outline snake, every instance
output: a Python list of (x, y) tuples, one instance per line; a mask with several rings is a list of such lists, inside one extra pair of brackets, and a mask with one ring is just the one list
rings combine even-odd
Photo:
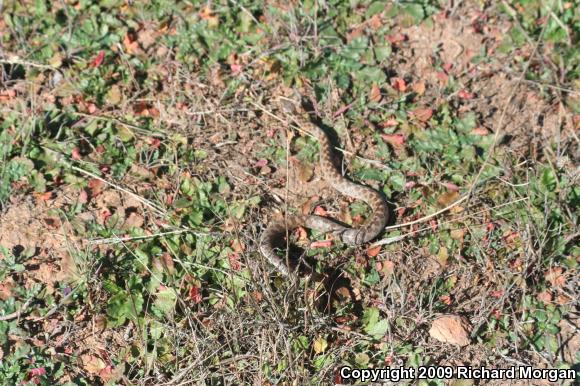
[(283, 276), (290, 276), (292, 271), (283, 258), (279, 257), (276, 251), (286, 245), (285, 239), (288, 231), (303, 227), (315, 230), (324, 234), (329, 233), (340, 239), (345, 244), (349, 246), (357, 246), (368, 242), (375, 238), (385, 227), (389, 219), (388, 206), (382, 195), (376, 190), (368, 186), (353, 182), (342, 175), (333, 162), (333, 152), (331, 142), (325, 131), (317, 125), (311, 122), (301, 124), (302, 128), (314, 137), (319, 142), (319, 154), (320, 174), (328, 185), (343, 195), (365, 202), (372, 209), (372, 214), (361, 226), (353, 228), (344, 225), (330, 218), (314, 215), (288, 214), (284, 220), (271, 222), (260, 236), (259, 245), (259, 250), (269, 263), (277, 269)]

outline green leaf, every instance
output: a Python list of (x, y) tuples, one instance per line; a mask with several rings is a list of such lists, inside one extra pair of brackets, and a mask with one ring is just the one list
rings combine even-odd
[(373, 328), (367, 329), (366, 332), (373, 337), (373, 338), (378, 339), (382, 338), (389, 329), (389, 325), (387, 320), (383, 319), (382, 319), (373, 326)]
[(365, 326), (365, 329), (370, 328), (371, 328), (378, 322), (379, 318), (379, 312), (378, 308), (374, 307), (371, 307), (366, 309), (363, 315), (362, 321)]
[(379, 339), (383, 337), (388, 330), (389, 326), (387, 320), (383, 319), (379, 320), (379, 311), (375, 306), (370, 308), (366, 309), (363, 315), (364, 331), (375, 339)]
[(142, 294), (138, 293), (128, 294), (125, 292), (120, 292), (109, 299), (107, 306), (107, 315), (110, 317), (109, 322), (114, 326), (119, 326), (125, 323), (126, 319), (136, 320), (137, 316), (141, 313), (143, 304), (144, 303)]
[(385, 42), (384, 44), (378, 45), (374, 47), (374, 52), (376, 59), (380, 62), (389, 58), (392, 52), (392, 50), (391, 45)]
[(382, 69), (378, 67), (365, 67), (356, 73), (357, 78), (361, 80), (366, 83), (370, 84), (375, 83), (380, 85), (386, 82), (386, 76)]
[(382, 1), (375, 1), (369, 6), (365, 14), (366, 18), (369, 18), (385, 10), (386, 3)]
[(153, 309), (157, 314), (165, 316), (169, 315), (175, 308), (177, 297), (176, 293), (173, 289), (168, 287), (164, 287), (158, 291), (157, 296), (153, 304)]
[(355, 359), (354, 359), (357, 366), (361, 368), (365, 368), (368, 367), (368, 364), (370, 360), (368, 354), (364, 353), (359, 353), (355, 355)]
[(556, 189), (557, 185), (557, 178), (555, 174), (551, 168), (550, 167), (546, 167), (542, 169), (540, 180), (542, 185), (544, 186), (547, 191), (553, 191)]
[(472, 112), (467, 114), (455, 123), (455, 125), (459, 131), (466, 133), (469, 132), (474, 128), (476, 127), (477, 122), (475, 113), (472, 113)]
[(381, 182), (385, 180), (385, 176), (383, 172), (380, 170), (372, 168), (363, 168), (356, 173), (357, 177), (364, 180), (372, 180), (381, 181)]
[(134, 133), (128, 128), (124, 125), (117, 127), (116, 132), (117, 135), (122, 142), (129, 142), (133, 140), (134, 138)]

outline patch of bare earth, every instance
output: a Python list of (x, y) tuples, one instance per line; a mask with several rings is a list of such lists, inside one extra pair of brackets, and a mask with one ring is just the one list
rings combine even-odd
[[(49, 194), (14, 198), (0, 218), (0, 246), (22, 260), (26, 271), (7, 277), (0, 285), (0, 299), (4, 300), (16, 295), (15, 290), (19, 288), (31, 289), (34, 285), (42, 287), (42, 295), (37, 297), (37, 301), (32, 303), (21, 317), (26, 320), (27, 325), (40, 330), (44, 333), (28, 337), (14, 335), (10, 337), (11, 347), (16, 347), (22, 339), (35, 346), (52, 348), (53, 354), (78, 357), (78, 368), (90, 375), (97, 375), (103, 380), (119, 378), (123, 368), (111, 366), (110, 359), (111, 347), (115, 351), (130, 344), (119, 331), (106, 328), (105, 316), (91, 310), (89, 304), (78, 310), (72, 319), (65, 317), (60, 311), (70, 303), (70, 296), (80, 282), (88, 280), (85, 275), (95, 270), (95, 261), (91, 261), (91, 252), (97, 249), (106, 250), (107, 246), (93, 245), (84, 237), (87, 227), (94, 223), (103, 224), (108, 221), (110, 226), (120, 229), (144, 226), (143, 204), (134, 197), (110, 188), (98, 180), (92, 180), (87, 189), (79, 191), (68, 187), (56, 190)], [(46, 295), (53, 296), (56, 301), (47, 315), (40, 315), (35, 308), (41, 304)], [(80, 201), (87, 203), (86, 210), (78, 214), (68, 222), (64, 213)], [(96, 287), (94, 293), (99, 294)]]
[[(432, 108), (448, 102), (458, 105), (460, 112), (476, 112), (480, 134), (500, 132), (500, 143), (521, 156), (537, 156), (544, 144), (555, 141), (563, 141), (572, 135), (573, 127), (572, 115), (561, 102), (560, 98), (548, 98), (540, 93), (541, 87), (536, 83), (520, 79), (521, 73), (510, 68), (517, 61), (530, 61), (530, 67), (544, 64), (538, 58), (546, 58), (545, 52), (537, 51), (533, 53), (531, 48), (519, 50), (509, 57), (497, 51), (512, 25), (505, 20), (484, 14), (470, 4), (460, 6), (460, 15), (449, 17), (442, 14), (434, 18), (433, 22), (395, 30), (409, 40), (396, 56), (397, 63), (392, 67), (398, 76), (425, 83), (425, 95), (422, 99)], [(441, 91), (452, 81), (460, 83), (458, 91), (448, 97)], [(544, 50), (550, 50), (548, 45)]]

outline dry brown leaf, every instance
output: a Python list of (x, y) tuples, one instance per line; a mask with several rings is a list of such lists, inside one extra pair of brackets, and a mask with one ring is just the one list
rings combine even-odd
[(378, 13), (380, 14), (376, 14), (370, 18), (367, 22), (368, 24), (371, 28), (372, 29), (376, 31), (377, 30), (381, 27), (383, 26), (382, 15), (382, 13)]
[(147, 49), (155, 43), (156, 39), (155, 35), (156, 33), (157, 32), (152, 29), (141, 29), (137, 34), (137, 39), (138, 41), (144, 49)]
[(304, 183), (306, 183), (310, 181), (314, 174), (314, 168), (309, 164), (303, 162), (297, 161), (296, 164), (297, 172), (297, 176), (300, 181)]
[(320, 198), (317, 196), (312, 196), (303, 203), (300, 207), (300, 212), (304, 215), (308, 215), (310, 212), (311, 208), (314, 204)]
[(133, 212), (131, 212), (127, 217), (123, 225), (123, 229), (136, 228), (140, 228), (142, 227), (144, 223), (144, 219), (140, 214)]
[(214, 27), (218, 26), (219, 22), (219, 18), (216, 16), (214, 14), (210, 7), (206, 6), (201, 10), (199, 14), (202, 19), (207, 21), (209, 27)]
[(450, 231), (450, 237), (455, 240), (463, 240), (465, 233), (465, 229), (455, 229)]
[(12, 290), (17, 286), (14, 281), (11, 277), (7, 277), (1, 282), (0, 283), (0, 300), (4, 301), (8, 299), (13, 296)]
[(119, 104), (122, 100), (122, 94), (119, 86), (117, 85), (113, 85), (109, 90), (105, 96), (105, 100), (108, 104), (115, 105)]
[(394, 273), (394, 269), (395, 265), (393, 261), (387, 260), (385, 261), (377, 262), (376, 264), (376, 268), (378, 272), (384, 276), (392, 276)]
[(124, 45), (126, 51), (130, 54), (135, 54), (139, 52), (139, 47), (138, 43), (134, 34), (128, 33), (124, 36), (123, 43), (123, 47)]
[(429, 333), (431, 337), (441, 342), (453, 344), (461, 347), (469, 345), (470, 341), (470, 325), (467, 319), (458, 315), (445, 315), (433, 321)]
[(377, 103), (381, 101), (382, 98), (381, 91), (377, 84), (373, 84), (370, 91), (369, 98), (372, 101)]
[(424, 94), (426, 89), (425, 82), (423, 81), (418, 81), (413, 84), (412, 89), (415, 92), (420, 96)]
[(447, 295), (442, 295), (439, 300), (443, 303), (449, 306), (450, 304), (451, 306), (452, 302), (451, 296)]
[(356, 28), (351, 31), (347, 33), (347, 42), (349, 42), (363, 35), (364, 29), (361, 27), (357, 28)]
[(548, 270), (545, 275), (545, 279), (550, 282), (553, 287), (562, 287), (565, 285), (566, 281), (565, 277), (563, 275), (563, 271), (562, 267), (555, 267)]
[(0, 102), (4, 102), (12, 99), (16, 97), (16, 91), (12, 89), (11, 89), (9, 90), (8, 90), (0, 92)]
[(431, 118), (433, 114), (433, 110), (430, 108), (417, 108), (410, 112), (415, 118), (422, 122), (426, 122)]
[(239, 239), (235, 239), (231, 241), (230, 245), (232, 249), (236, 252), (240, 253), (244, 251), (245, 250), (245, 246), (243, 242), (242, 243)]
[(448, 249), (445, 247), (441, 247), (436, 257), (437, 262), (443, 267), (445, 267), (447, 263), (449, 255), (448, 254)]
[(96, 356), (88, 354), (85, 354), (80, 357), (82, 363), (82, 367), (91, 375), (98, 375), (101, 371), (107, 367), (105, 362), (100, 358)]
[(160, 255), (160, 260), (163, 262), (164, 266), (169, 274), (172, 275), (175, 273), (175, 268), (174, 261), (172, 257), (169, 253), (164, 253)]
[(541, 292), (536, 296), (538, 300), (539, 300), (545, 304), (551, 303), (552, 301), (552, 295), (550, 291), (549, 290), (545, 290)]
[(445, 207), (456, 201), (460, 194), (456, 191), (450, 191), (452, 192), (447, 192), (443, 193), (439, 196), (437, 200), (438, 204), (444, 207)]

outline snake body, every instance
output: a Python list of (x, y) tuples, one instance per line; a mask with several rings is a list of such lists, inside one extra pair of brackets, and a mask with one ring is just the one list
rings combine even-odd
[(372, 215), (361, 227), (351, 228), (338, 223), (328, 218), (315, 215), (288, 215), (284, 221), (270, 223), (260, 237), (259, 248), (262, 254), (279, 272), (287, 276), (291, 273), (285, 261), (276, 254), (275, 249), (286, 247), (285, 238), (288, 231), (302, 226), (324, 233), (331, 233), (338, 237), (343, 243), (353, 246), (365, 243), (375, 238), (384, 228), (388, 220), (388, 208), (385, 201), (378, 191), (371, 188), (346, 179), (337, 169), (332, 159), (332, 148), (328, 137), (322, 129), (314, 124), (307, 123), (305, 128), (316, 138), (319, 144), (319, 155), (320, 169), (322, 176), (329, 185), (342, 194), (367, 203), (372, 209)]

